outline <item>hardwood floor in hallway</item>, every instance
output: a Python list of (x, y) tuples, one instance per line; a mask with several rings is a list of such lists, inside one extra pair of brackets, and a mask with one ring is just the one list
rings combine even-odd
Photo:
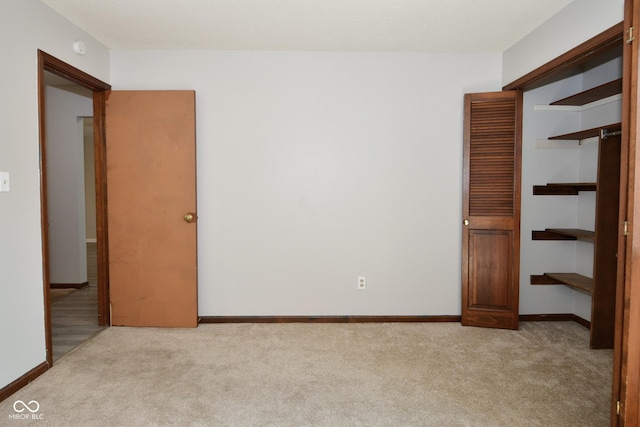
[(52, 338), (53, 348), (53, 361), (55, 361), (106, 327), (98, 325), (96, 257), (95, 243), (87, 243), (87, 265), (89, 286), (78, 290), (51, 303)]

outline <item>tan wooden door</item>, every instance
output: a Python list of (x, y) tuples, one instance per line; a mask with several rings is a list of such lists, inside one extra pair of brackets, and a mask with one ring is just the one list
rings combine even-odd
[(505, 92), (470, 94), (465, 95), (464, 152), (463, 183), (462, 300), (462, 325), (518, 329), (520, 208), (522, 93), (514, 91)]
[[(191, 91), (113, 91), (108, 93), (105, 107), (108, 209), (109, 274), (112, 324), (128, 326), (197, 327), (196, 200), (195, 111), (195, 93)], [(188, 213), (194, 218), (189, 221)]]

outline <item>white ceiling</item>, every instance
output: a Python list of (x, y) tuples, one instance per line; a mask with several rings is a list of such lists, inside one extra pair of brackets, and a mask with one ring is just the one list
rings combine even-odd
[(474, 52), (502, 52), (574, 0), (40, 0), (112, 49), (193, 49), (260, 50)]

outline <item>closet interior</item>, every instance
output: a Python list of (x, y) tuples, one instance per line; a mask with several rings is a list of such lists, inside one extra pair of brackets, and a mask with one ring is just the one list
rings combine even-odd
[[(550, 73), (543, 81), (524, 90), (523, 113), (521, 279), (535, 285), (521, 295), (522, 304), (526, 306), (527, 299), (544, 298), (559, 306), (574, 305), (574, 313), (590, 327), (590, 348), (613, 348), (614, 341), (620, 172), (622, 96), (622, 39), (555, 73)], [(561, 287), (565, 290), (541, 291), (539, 286)]]

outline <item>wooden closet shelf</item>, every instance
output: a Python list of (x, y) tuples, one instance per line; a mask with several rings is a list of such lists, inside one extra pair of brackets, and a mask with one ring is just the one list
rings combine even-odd
[(597, 185), (594, 181), (587, 183), (549, 183), (545, 185), (537, 185), (533, 186), (533, 195), (578, 195), (580, 191), (596, 191)]
[(573, 141), (577, 140), (581, 140), (593, 137), (599, 137), (602, 129), (612, 132), (621, 130), (621, 123), (615, 123), (608, 125), (585, 130), (554, 136), (547, 138), (550, 140), (569, 140)]
[(571, 240), (573, 241), (578, 240), (593, 243), (595, 240), (595, 232), (581, 229), (563, 229), (547, 228), (543, 231), (535, 230), (532, 231), (532, 240)]
[(550, 105), (582, 106), (592, 102), (622, 93), (622, 78), (618, 79), (579, 93), (553, 102)]
[(530, 275), (531, 285), (541, 285), (562, 284), (574, 289), (590, 294), (593, 292), (594, 284), (594, 279), (575, 273), (545, 273), (542, 275)]

